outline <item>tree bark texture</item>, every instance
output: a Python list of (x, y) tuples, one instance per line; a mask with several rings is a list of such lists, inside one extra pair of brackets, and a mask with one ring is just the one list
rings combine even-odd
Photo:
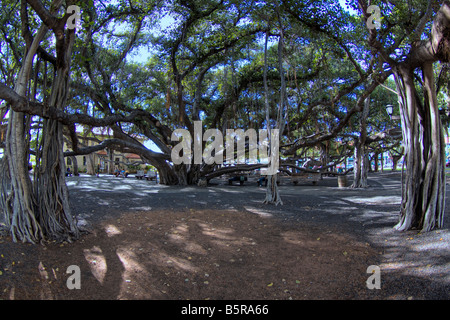
[[(2, 193), (2, 210), (5, 215), (5, 220), (14, 241), (37, 243), (47, 240), (72, 241), (78, 238), (80, 233), (70, 210), (68, 189), (65, 183), (65, 165), (63, 151), (63, 140), (62, 125), (58, 120), (44, 119), (41, 139), (37, 155), (34, 181), (30, 181), (29, 168), (30, 115), (10, 110), (10, 116), (8, 122), (5, 156), (2, 165), (4, 169), (1, 179)], [(63, 111), (67, 99), (68, 91), (70, 62), (74, 40), (74, 31), (68, 31), (65, 36), (62, 25), (53, 25), (56, 38), (56, 46), (57, 60), (55, 73), (49, 105)], [(23, 64), (15, 85), (14, 91), (19, 97), (28, 98), (28, 89), (30, 74), (35, 56), (40, 43), (48, 31), (48, 26), (43, 24), (35, 36), (27, 51)], [(36, 9), (41, 9), (41, 3), (33, 1)], [(38, 11), (43, 15), (49, 16), (48, 11)]]
[(356, 142), (355, 149), (355, 159), (354, 176), (354, 180), (351, 187), (354, 188), (367, 188), (367, 175), (369, 167), (369, 162), (368, 155), (366, 149), (367, 127), (366, 121), (368, 116), (370, 103), (370, 98), (368, 97), (365, 101), (363, 107), (360, 120), (360, 135)]
[(401, 115), (403, 135), (403, 144), (405, 152), (406, 174), (403, 189), (399, 223), (394, 228), (401, 230), (417, 229), (423, 231), (429, 231), (443, 226), (443, 221), (445, 205), (445, 153), (443, 132), (438, 109), (432, 64), (431, 62), (423, 63), (424, 103), (421, 102), (415, 87), (413, 69), (406, 67), (400, 67), (396, 73), (396, 82), (398, 91), (400, 95)]
[[(443, 226), (443, 222), (445, 202), (445, 151), (442, 126), (439, 118), (433, 69), (433, 62), (450, 63), (450, 1), (444, 0), (441, 7), (434, 17), (431, 29), (431, 35), (429, 40), (420, 40), (412, 43), (410, 52), (400, 61), (394, 61), (384, 49), (382, 44), (377, 40), (377, 33), (375, 29), (370, 30), (369, 44), (379, 53), (381, 58), (391, 66), (395, 76), (401, 115), (403, 142), (405, 154), (406, 175), (402, 189), (402, 199), (399, 223), (394, 227), (399, 230), (418, 229), (422, 231), (429, 231)], [(420, 37), (431, 12), (431, 5), (429, 5), (425, 14), (415, 29), (416, 35)], [(422, 102), (414, 81), (415, 70), (422, 70), (423, 82), (419, 85), (423, 90), (424, 101)], [(363, 0), (358, 1), (363, 9), (367, 7), (367, 2)]]
[[(5, 154), (2, 165), (3, 169), (1, 178), (2, 194), (2, 210), (5, 216), (5, 222), (14, 242), (18, 241), (35, 243), (40, 241), (43, 237), (43, 233), (38, 218), (35, 213), (37, 206), (37, 202), (34, 194), (28, 166), (29, 158), (29, 151), (27, 140), (30, 129), (28, 119), (32, 116), (10, 110), (7, 129)], [(32, 43), (28, 49), (16, 82), (14, 90), (18, 95), (23, 96), (27, 95), (28, 84), (34, 58), (40, 42), (47, 31), (47, 27), (41, 26)]]

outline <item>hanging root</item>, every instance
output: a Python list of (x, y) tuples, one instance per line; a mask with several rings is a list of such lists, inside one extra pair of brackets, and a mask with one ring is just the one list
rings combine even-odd
[(283, 203), (280, 196), (278, 187), (277, 182), (277, 175), (272, 175), (268, 177), (268, 182), (266, 192), (266, 197), (263, 203), (268, 204), (283, 205)]

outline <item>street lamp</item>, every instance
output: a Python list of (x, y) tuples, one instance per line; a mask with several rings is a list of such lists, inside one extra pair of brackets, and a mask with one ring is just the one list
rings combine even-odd
[(400, 118), (401, 117), (397, 115), (393, 115), (394, 109), (393, 105), (387, 105), (386, 108), (386, 110), (391, 120), (399, 120)]
[(393, 105), (387, 105), (386, 108), (386, 110), (390, 118), (392, 118), (393, 112)]

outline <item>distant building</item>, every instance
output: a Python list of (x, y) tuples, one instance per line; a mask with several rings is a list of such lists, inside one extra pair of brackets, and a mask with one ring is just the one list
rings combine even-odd
[[(65, 160), (67, 166), (74, 170), (74, 165), (73, 161), (77, 161), (78, 171), (81, 172), (95, 173), (99, 168), (101, 173), (107, 173), (111, 174), (115, 171), (124, 169), (132, 173), (138, 170), (144, 170), (146, 166), (139, 155), (131, 153), (122, 153), (108, 148), (86, 155), (80, 155), (73, 157), (66, 157)], [(86, 137), (79, 137), (80, 144), (80, 148), (97, 145), (102, 141), (111, 137), (109, 134), (99, 133), (94, 135), (89, 135)], [(64, 151), (67, 151), (71, 149), (65, 141), (64, 146)], [(143, 143), (143, 139), (136, 138), (142, 143)]]

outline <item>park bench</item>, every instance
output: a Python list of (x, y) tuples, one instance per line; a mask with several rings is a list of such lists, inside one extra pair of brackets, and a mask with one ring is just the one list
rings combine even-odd
[(156, 181), (156, 172), (149, 170), (146, 175), (144, 170), (138, 170), (135, 176), (137, 179), (141, 180), (145, 179), (150, 181), (154, 180)]
[(157, 177), (156, 172), (152, 171), (149, 170), (147, 173), (147, 175), (145, 175), (145, 178), (149, 181), (155, 180), (155, 182)]
[(321, 173), (303, 172), (299, 172), (301, 173), (293, 173), (291, 176), (291, 181), (296, 185), (301, 181), (308, 182), (312, 182), (313, 186), (314, 185), (319, 181), (321, 177)]
[(141, 180), (145, 177), (145, 173), (144, 170), (138, 170), (135, 176), (137, 179)]
[[(259, 176), (256, 182), (259, 187), (265, 186), (267, 186), (268, 182), (267, 173), (267, 169), (265, 168), (261, 168), (259, 172)], [(281, 177), (285, 174), (281, 172), (278, 172), (277, 177), (277, 185), (280, 185), (281, 183)]]
[[(260, 175), (260, 176), (257, 181), (258, 186), (261, 187), (264, 183), (264, 186), (267, 186), (268, 182), (268, 179), (266, 175)], [(280, 175), (277, 175), (277, 185), (280, 185), (281, 183), (281, 179)]]
[(248, 180), (247, 174), (231, 174), (228, 180), (229, 185), (232, 185), (233, 181), (239, 181), (240, 185), (244, 185), (244, 182)]

